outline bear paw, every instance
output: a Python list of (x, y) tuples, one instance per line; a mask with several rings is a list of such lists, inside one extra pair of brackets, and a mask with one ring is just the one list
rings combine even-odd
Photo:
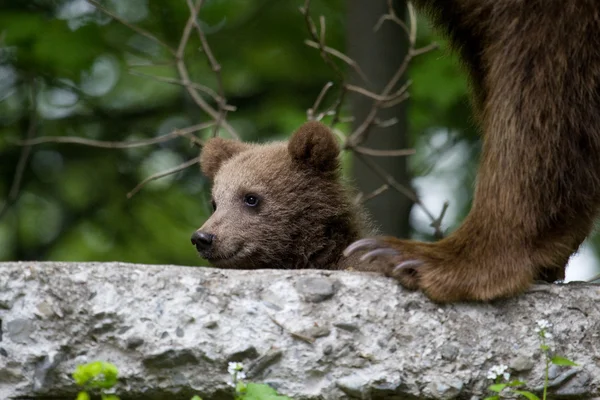
[(348, 256), (358, 251), (363, 252), (356, 270), (381, 272), (396, 279), (404, 287), (410, 290), (421, 290), (433, 301), (443, 303), (462, 301), (486, 301), (516, 295), (527, 289), (533, 280), (532, 269), (512, 263), (504, 263), (491, 256), (486, 255), (477, 260), (472, 257), (466, 257), (445, 244), (438, 243), (425, 243), (407, 240), (401, 240), (391, 237), (377, 237), (358, 240), (346, 248), (343, 255)]

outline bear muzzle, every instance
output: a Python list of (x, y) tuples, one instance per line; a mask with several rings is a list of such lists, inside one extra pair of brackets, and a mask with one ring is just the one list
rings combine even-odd
[(196, 246), (197, 251), (200, 253), (206, 252), (206, 251), (211, 249), (215, 235), (202, 231), (198, 230), (193, 233), (191, 237), (191, 243)]

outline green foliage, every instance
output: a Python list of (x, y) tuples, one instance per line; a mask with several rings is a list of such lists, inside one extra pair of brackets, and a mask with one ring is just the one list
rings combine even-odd
[[(549, 381), (548, 374), (550, 365), (553, 364), (560, 366), (578, 366), (574, 362), (562, 356), (550, 356), (551, 346), (546, 342), (554, 336), (549, 331), (553, 324), (544, 319), (538, 321), (535, 330), (540, 341), (540, 350), (542, 351), (544, 362), (544, 380), (542, 400), (546, 400)], [(501, 383), (502, 378), (508, 381), (509, 374), (502, 375), (506, 368), (506, 366), (499, 367), (495, 365), (488, 373), (489, 378), (495, 377), (495, 383), (489, 386), (488, 390), (497, 394), (485, 398), (484, 400), (500, 400), (505, 394), (514, 394), (522, 396), (529, 400), (541, 400), (537, 395), (529, 391), (515, 389), (515, 388), (526, 385), (526, 382), (515, 380), (505, 383)]]
[(291, 398), (286, 396), (279, 395), (276, 390), (265, 384), (249, 383), (237, 388), (237, 393), (236, 400), (291, 400)]
[(87, 391), (99, 392), (102, 400), (121, 400), (118, 396), (111, 394), (106, 394), (105, 391), (112, 388), (117, 382), (118, 368), (110, 363), (99, 361), (77, 366), (73, 376), (76, 384), (84, 388), (84, 390), (79, 393), (76, 400), (90, 400), (90, 396)]
[[(95, 392), (99, 392), (102, 400), (121, 400), (118, 396), (111, 394), (106, 394), (105, 391), (113, 388), (117, 382), (118, 371), (117, 367), (110, 363), (101, 361), (97, 361), (86, 364), (77, 366), (73, 376), (76, 384), (84, 388), (84, 390), (78, 393), (76, 400), (91, 400), (89, 391)], [(252, 383), (247, 383), (242, 380), (245, 376), (242, 371), (244, 366), (240, 363), (230, 363), (228, 368), (229, 372), (232, 376), (236, 394), (236, 400), (293, 400), (289, 397), (280, 395), (272, 388), (266, 384)], [(201, 396), (195, 395), (190, 400), (202, 400)]]
[(551, 363), (555, 365), (562, 366), (577, 366), (579, 365), (570, 360), (566, 358), (559, 356), (555, 356), (550, 359)]
[[(13, 142), (24, 138), (31, 123), (37, 127), (33, 136), (68, 136), (105, 141), (138, 140), (152, 138), (208, 120), (180, 86), (137, 74), (152, 75), (165, 78), (180, 78), (167, 50), (120, 23), (93, 9), (81, 13), (74, 0), (27, 2), (8, 0), (0, 5), (0, 156), (5, 167), (0, 169), (0, 200), (8, 197), (22, 148)], [(129, 200), (125, 195), (147, 176), (198, 156), (199, 149), (180, 137), (157, 145), (127, 149), (96, 148), (72, 144), (45, 143), (32, 147), (17, 199), (0, 218), (0, 260), (126, 261), (130, 262), (193, 265), (203, 264), (188, 239), (208, 216), (208, 184), (196, 166), (150, 183)], [(317, 51), (302, 44), (308, 33), (298, 7), (301, 3), (238, 0), (218, 1), (205, 1), (199, 18), (221, 70), (226, 99), (238, 108), (226, 117), (245, 139), (261, 141), (286, 137), (305, 120), (306, 109), (311, 106), (324, 83), (335, 75), (322, 61)], [(186, 2), (155, 1), (149, 2), (100, 2), (108, 9), (176, 49), (189, 13)], [(192, 35), (184, 57), (192, 80), (217, 90), (217, 81), (203, 53), (197, 35)], [(314, 12), (327, 18), (327, 40), (333, 47), (344, 48), (343, 1), (314, 2)], [(32, 116), (31, 92), (37, 93), (36, 113)]]

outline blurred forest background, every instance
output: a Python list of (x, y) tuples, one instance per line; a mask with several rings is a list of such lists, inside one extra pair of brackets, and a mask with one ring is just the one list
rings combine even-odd
[[(129, 198), (128, 193), (148, 177), (195, 160), (199, 153), (198, 140), (212, 136), (216, 119), (219, 124), (218, 134), (229, 138), (236, 131), (244, 141), (284, 140), (303, 123), (327, 81), (333, 83), (321, 102), (331, 106), (344, 94), (338, 117), (325, 116), (326, 123), (339, 117), (338, 129), (347, 135), (359, 128), (375, 99), (353, 91), (339, 91), (344, 83), (355, 84), (366, 74), (370, 90), (379, 93), (403, 62), (411, 46), (410, 35), (391, 19), (381, 21), (393, 2), (397, 17), (408, 20), (404, 1), (368, 0), (315, 0), (310, 3), (310, 17), (326, 45), (348, 55), (360, 69), (329, 53), (329, 63), (311, 41), (310, 25), (302, 10), (305, 0), (204, 0), (195, 20), (215, 56), (211, 64), (199, 34), (191, 31), (181, 58), (198, 99), (186, 88), (176, 53), (190, 15), (190, 0), (105, 0), (98, 3), (81, 0), (3, 0), (0, 7), (0, 260), (120, 261), (159, 264), (205, 265), (188, 239), (210, 214), (210, 184), (201, 174), (197, 164), (148, 183)], [(373, 162), (406, 188), (413, 188), (425, 209), (437, 218), (448, 200), (449, 204), (440, 226), (447, 233), (458, 225), (470, 207), (480, 143), (470, 112), (467, 83), (455, 55), (448, 51), (446, 41), (436, 35), (425, 19), (418, 15), (415, 49), (429, 49), (411, 59), (398, 86), (410, 81), (409, 98), (380, 111), (363, 146), (380, 150), (414, 148), (415, 155), (386, 157), (344, 152), (345, 173), (366, 195), (366, 203), (385, 233), (433, 240), (431, 217), (411, 198), (390, 187), (377, 196), (370, 195), (385, 183), (380, 174), (373, 174)], [(596, 255), (600, 240), (595, 234), (572, 260), (567, 276), (571, 279), (587, 279), (600, 271)], [(30, 146), (18, 142), (48, 136), (77, 138), (106, 142), (151, 141), (150, 145), (125, 148), (113, 148), (44, 141)], [(199, 100), (216, 112), (217, 119), (198, 106)], [(235, 108), (224, 113), (222, 99)], [(188, 127), (206, 127), (190, 133)]]

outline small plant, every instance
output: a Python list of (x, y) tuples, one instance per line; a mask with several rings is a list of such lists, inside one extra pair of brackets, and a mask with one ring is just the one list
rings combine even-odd
[(107, 394), (106, 391), (111, 389), (116, 384), (117, 380), (118, 371), (117, 367), (110, 363), (100, 361), (97, 361), (78, 366), (73, 374), (73, 377), (77, 385), (85, 389), (78, 393), (76, 400), (90, 400), (90, 395), (87, 391), (98, 391), (102, 400), (121, 400), (118, 396), (111, 394)]
[[(501, 382), (510, 380), (510, 374), (506, 365), (500, 365), (498, 366), (493, 366), (488, 372), (487, 378), (496, 382), (487, 389), (497, 394), (486, 398), (483, 400), (498, 400), (502, 398), (502, 393), (509, 392), (522, 396), (529, 400), (540, 400), (540, 398), (532, 392), (523, 390), (516, 390), (517, 387), (525, 385), (525, 382), (516, 380), (504, 383)], [(537, 325), (534, 330), (537, 334), (540, 340), (540, 348), (544, 356), (545, 368), (542, 400), (547, 400), (547, 390), (549, 382), (549, 368), (551, 364), (562, 366), (576, 366), (578, 365), (566, 358), (559, 356), (551, 356), (550, 352), (552, 349), (547, 340), (553, 339), (553, 335), (550, 331), (552, 324), (548, 321), (544, 319), (537, 321)]]
[(247, 377), (243, 371), (243, 364), (235, 362), (230, 362), (228, 366), (228, 372), (232, 377), (231, 386), (235, 387), (236, 393), (235, 400), (293, 400), (286, 396), (279, 395), (275, 390), (266, 384), (246, 383), (243, 380)]

